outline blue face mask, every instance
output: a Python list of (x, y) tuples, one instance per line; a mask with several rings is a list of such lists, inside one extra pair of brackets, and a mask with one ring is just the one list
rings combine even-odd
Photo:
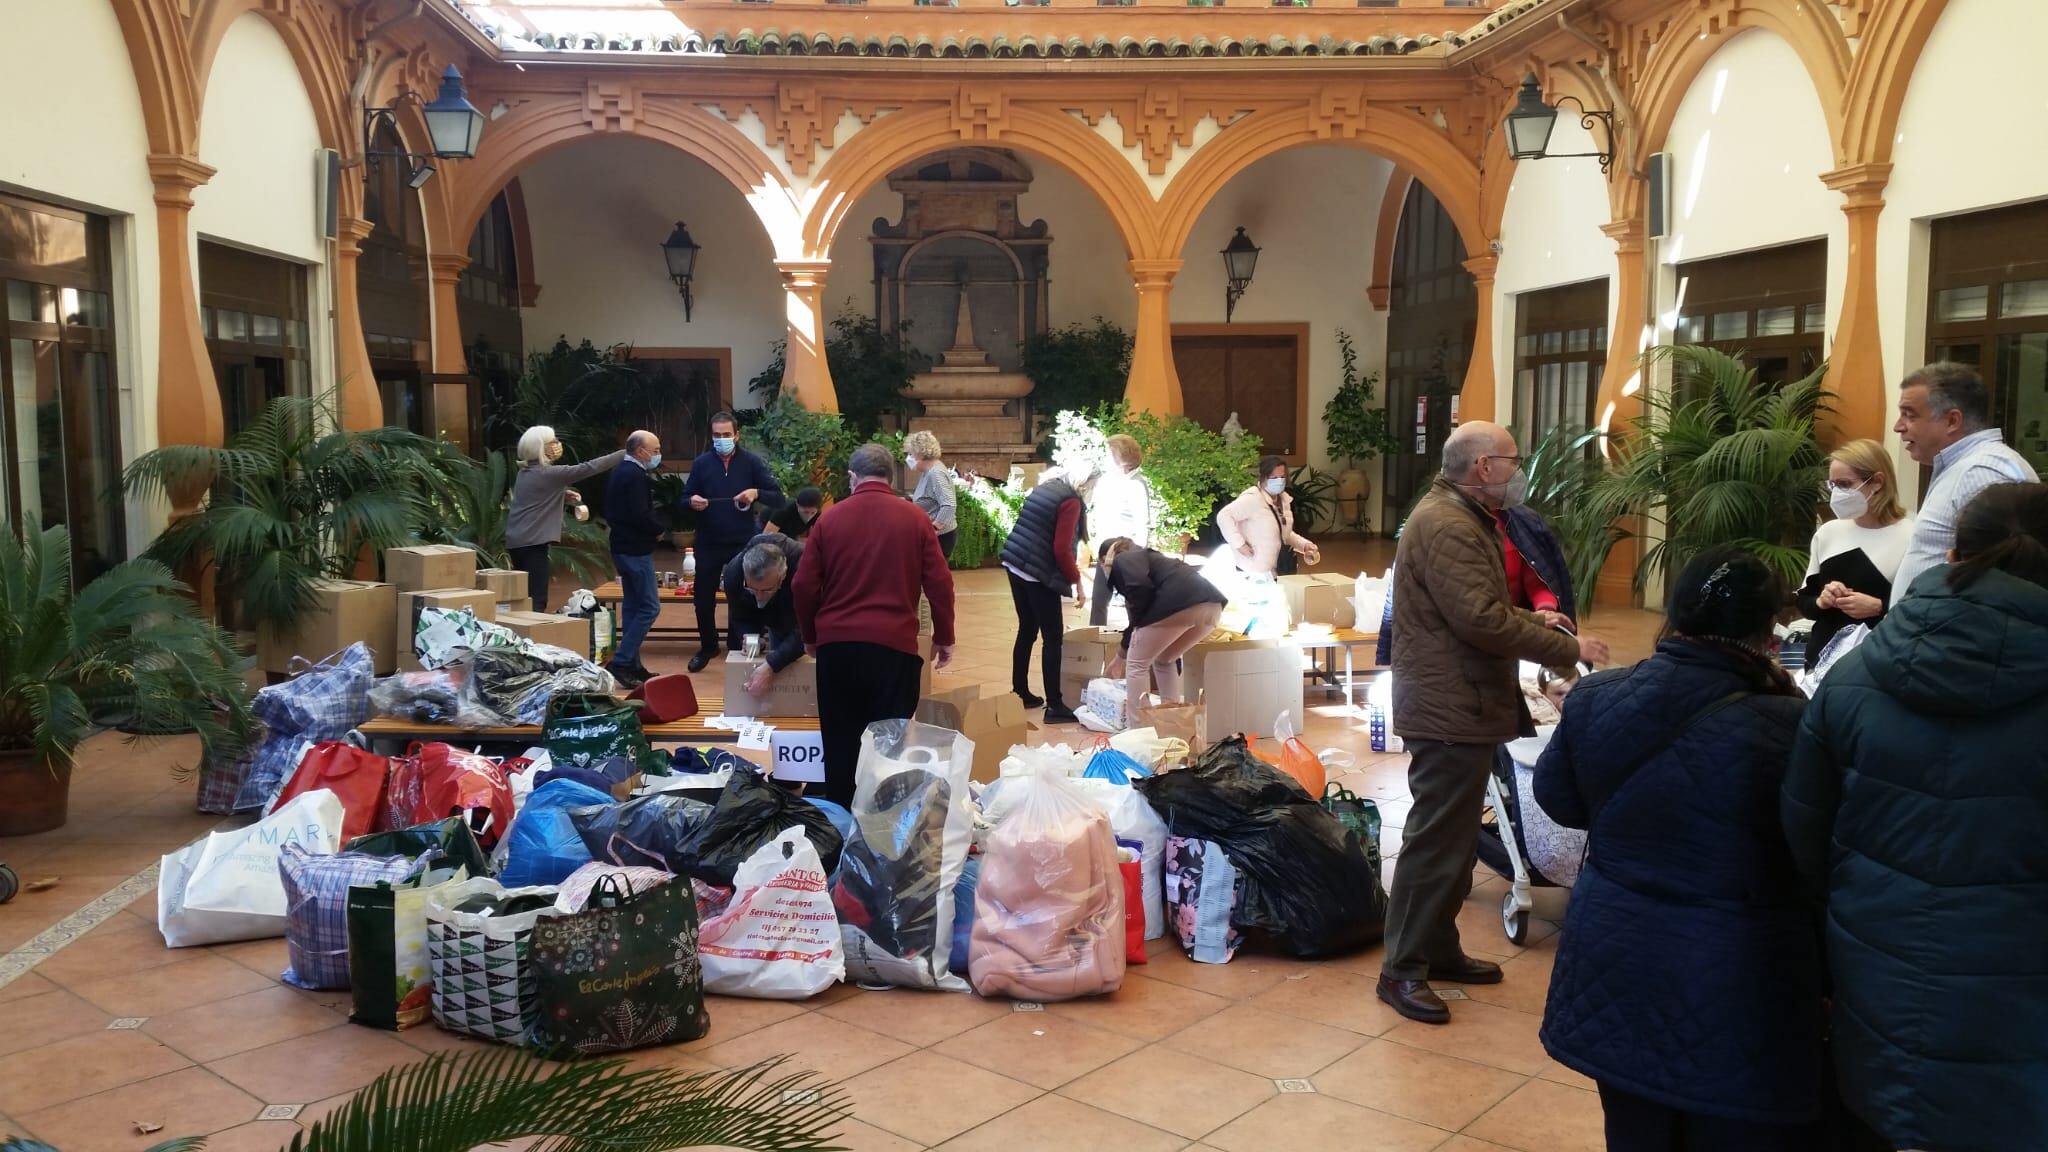
[(644, 462), (643, 467), (650, 472), (658, 468), (663, 458), (661, 454), (657, 452)]
[(735, 439), (731, 437), (713, 437), (712, 444), (715, 452), (722, 456), (729, 456), (734, 452), (736, 444)]

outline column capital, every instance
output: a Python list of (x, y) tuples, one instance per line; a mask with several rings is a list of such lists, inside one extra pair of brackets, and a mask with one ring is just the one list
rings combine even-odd
[(785, 290), (795, 291), (822, 290), (833, 266), (831, 260), (777, 260), (774, 264), (781, 276)]
[(1474, 276), (1476, 280), (1482, 283), (1489, 283), (1494, 279), (1500, 257), (1495, 253), (1487, 252), (1470, 258), (1463, 262), (1463, 267)]
[(1185, 263), (1179, 259), (1134, 259), (1127, 264), (1137, 289), (1143, 290), (1149, 288), (1170, 288), (1178, 272)]
[(1846, 208), (1883, 207), (1882, 197), (1894, 167), (1888, 163), (1866, 163), (1850, 165), (1821, 174), (1820, 179), (1827, 187), (1844, 195)]
[(343, 255), (352, 256), (360, 250), (361, 243), (374, 233), (375, 225), (368, 221), (358, 217), (343, 215), (338, 218), (337, 242)]
[(148, 169), (155, 188), (155, 200), (160, 206), (189, 208), (193, 205), (192, 191), (208, 183), (216, 173), (216, 169), (199, 161), (196, 156), (180, 153), (152, 153), (147, 156)]
[(435, 253), (428, 256), (429, 267), (433, 280), (438, 283), (453, 283), (458, 281), (461, 274), (472, 262), (466, 254), (452, 253)]
[(1600, 230), (1614, 241), (1618, 253), (1641, 253), (1645, 244), (1647, 229), (1643, 221), (1631, 218), (1611, 221), (1600, 226)]

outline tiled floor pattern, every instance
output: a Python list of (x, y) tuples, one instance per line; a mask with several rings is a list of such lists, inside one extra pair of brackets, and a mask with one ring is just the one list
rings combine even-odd
[[(861, 991), (845, 986), (803, 1004), (713, 999), (711, 1035), (692, 1044), (640, 1052), (633, 1061), (692, 1069), (742, 1065), (776, 1053), (842, 1080), (854, 1106), (839, 1142), (859, 1151), (931, 1148), (1025, 1152), (1034, 1149), (1422, 1152), (1566, 1152), (1601, 1148), (1599, 1108), (1588, 1082), (1548, 1060), (1536, 1038), (1557, 932), (1539, 920), (1527, 949), (1506, 942), (1496, 914), (1505, 883), (1482, 872), (1460, 921), (1468, 950), (1503, 962), (1507, 980), (1453, 1004), (1454, 1024), (1438, 1029), (1402, 1021), (1373, 997), (1378, 951), (1314, 964), (1246, 953), (1227, 966), (1194, 965), (1160, 940), (1115, 996), (1031, 1009), (959, 995)], [(285, 951), (280, 939), (173, 952), (154, 931), (155, 895), (136, 874), (215, 823), (191, 811), (192, 784), (171, 778), (184, 745), (133, 746), (101, 736), (86, 748), (73, 789), (73, 822), (49, 835), (0, 841), (0, 856), (28, 880), (60, 881), (0, 908), (0, 953), (53, 943), (52, 927), (126, 883), (140, 897), (0, 987), (0, 1134), (30, 1134), (72, 1152), (141, 1148), (172, 1135), (208, 1134), (211, 1152), (275, 1150), (386, 1068), (471, 1043), (427, 1027), (391, 1034), (346, 1024), (347, 993), (304, 993), (277, 982)], [(1406, 806), (1405, 757), (1370, 754), (1362, 720), (1311, 692), (1310, 744), (1349, 749), (1357, 761), (1344, 782), (1383, 804), (1386, 852), (1396, 854)], [(962, 578), (959, 672), (1005, 681), (1014, 623), (1000, 572)], [(1646, 653), (1656, 617), (1615, 611), (1593, 621), (1630, 658)], [(653, 665), (681, 664), (687, 648), (650, 648)], [(1342, 545), (1332, 548), (1331, 565), (1369, 562)]]

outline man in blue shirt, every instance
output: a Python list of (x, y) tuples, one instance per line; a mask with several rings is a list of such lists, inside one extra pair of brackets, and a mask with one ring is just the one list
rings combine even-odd
[(693, 460), (683, 502), (696, 513), (696, 573), (693, 596), (701, 648), (689, 662), (690, 672), (701, 671), (721, 650), (715, 620), (716, 597), (725, 569), (758, 531), (752, 505), (765, 498), (779, 507), (784, 495), (765, 459), (738, 447), (737, 423), (731, 413), (722, 411), (711, 417), (712, 449)]
[(1917, 576), (1946, 562), (1955, 541), (1955, 525), (1963, 509), (1985, 489), (1997, 484), (2038, 481), (2036, 471), (2025, 458), (2005, 443), (2000, 429), (1993, 424), (1988, 389), (1974, 368), (1951, 362), (1938, 362), (1922, 367), (1902, 381), (1895, 428), (1910, 458), (1933, 469), (1930, 485), (1922, 495), (1908, 552), (1895, 574), (1890, 604), (1896, 606), (1906, 599)]
[(653, 546), (664, 528), (654, 517), (650, 473), (662, 462), (660, 438), (647, 430), (635, 430), (626, 439), (627, 459), (612, 470), (608, 478), (605, 514), (609, 527), (610, 547), (622, 587), (620, 642), (607, 667), (614, 677), (630, 687), (639, 684), (652, 675), (640, 661), (640, 649), (659, 612), (658, 591), (652, 559)]

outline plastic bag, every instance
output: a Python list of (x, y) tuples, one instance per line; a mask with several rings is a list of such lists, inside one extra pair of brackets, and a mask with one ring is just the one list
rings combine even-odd
[(1311, 797), (1322, 797), (1327, 780), (1326, 769), (1321, 760), (1298, 735), (1291, 713), (1282, 711), (1276, 719), (1273, 731), (1274, 739), (1279, 742), (1278, 759), (1260, 756), (1272, 763), (1297, 781)]
[(966, 991), (969, 985), (950, 971), (954, 891), (970, 849), (974, 808), (968, 791), (974, 744), (958, 732), (912, 721), (890, 720), (871, 724), (863, 734), (853, 807), (855, 831), (847, 843), (834, 886), (834, 905), (840, 919), (849, 978), (863, 984)]
[(1117, 841), (1138, 846), (1143, 877), (1141, 909), (1144, 921), (1146, 940), (1163, 936), (1167, 929), (1167, 917), (1163, 901), (1163, 868), (1169, 832), (1165, 823), (1146, 799), (1131, 786), (1114, 784), (1108, 781), (1083, 779), (1075, 781), (1080, 794), (1108, 816)]
[(343, 851), (383, 856), (402, 855), (417, 859), (433, 851), (449, 865), (461, 865), (474, 877), (490, 874), (487, 858), (463, 819), (453, 817), (378, 833), (345, 841)]
[(1177, 764), (1185, 759), (1189, 751), (1188, 740), (1181, 738), (1162, 735), (1156, 727), (1146, 726), (1125, 729), (1109, 738), (1109, 746), (1127, 756), (1150, 771)]
[(555, 766), (583, 767), (614, 756), (624, 756), (650, 773), (669, 766), (670, 758), (655, 751), (647, 740), (637, 708), (604, 694), (566, 693), (552, 697), (545, 707), (543, 723), (544, 742)]
[(415, 860), (403, 855), (379, 856), (349, 852), (330, 855), (314, 854), (298, 844), (286, 844), (280, 851), (279, 870), (286, 897), (286, 938), (288, 965), (279, 978), (286, 984), (310, 990), (350, 987), (346, 907), (349, 888), (401, 880), (415, 868)]
[(988, 841), (977, 894), (969, 957), (971, 978), (976, 994), (1048, 1002), (1113, 992), (1120, 986), (1125, 969), (1124, 884), (1108, 816), (1081, 794), (1074, 781), (1060, 774), (1023, 777), (1012, 788), (1021, 794)]
[(969, 962), (971, 933), (975, 909), (975, 897), (978, 887), (983, 856), (975, 851), (965, 861), (961, 875), (954, 887), (954, 918), (952, 930), (952, 951), (949, 960), (950, 972), (964, 979), (970, 974)]
[(1125, 895), (1125, 961), (1127, 965), (1143, 965), (1148, 963), (1145, 947), (1147, 929), (1143, 910), (1143, 867), (1138, 849), (1123, 841), (1118, 841), (1118, 865)]
[(737, 871), (732, 899), (723, 912), (701, 924), (698, 944), (707, 992), (753, 998), (803, 1000), (842, 980), (846, 970), (823, 862), (801, 828), (790, 828), (759, 848)]
[(521, 641), (515, 633), (495, 623), (481, 620), (469, 608), (451, 609), (421, 606), (414, 621), (413, 652), (425, 669), (439, 669), (468, 662), (476, 655), (487, 648), (517, 648)]
[(1292, 778), (1251, 756), (1242, 737), (1233, 736), (1214, 745), (1186, 769), (1141, 780), (1134, 785), (1153, 805), (1174, 836), (1210, 840), (1220, 845), (1242, 877), (1242, 900), (1231, 922), (1237, 929), (1295, 955), (1312, 958), (1348, 952), (1375, 942), (1382, 936), (1387, 901), (1381, 878), (1356, 834), (1335, 819)]
[(1094, 729), (1098, 731), (1115, 732), (1125, 727), (1126, 681), (1120, 678), (1096, 677), (1087, 682), (1078, 705), (1087, 707), (1106, 727)]
[(294, 657), (294, 678), (259, 690), (252, 701), (251, 712), (268, 732), (250, 762), (234, 804), (236, 811), (268, 809), (285, 780), (297, 766), (304, 746), (322, 741), (339, 740), (368, 718), (368, 689), (374, 677), (374, 660), (366, 644), (358, 642), (316, 666)]
[(1152, 771), (1130, 756), (1112, 746), (1095, 752), (1082, 774), (1084, 778), (1102, 780), (1126, 786), (1135, 778), (1152, 775)]
[(383, 814), (390, 759), (339, 741), (324, 741), (308, 748), (271, 807), (272, 811), (300, 795), (320, 788), (330, 791), (341, 801), (344, 810), (343, 839), (352, 839), (370, 833)]
[(439, 742), (414, 742), (405, 756), (394, 758), (387, 798), (384, 828), (398, 828), (459, 815), (467, 821), (480, 846), (488, 852), (511, 826), (514, 812), (511, 785), (498, 761)]
[(574, 651), (560, 647), (524, 642), (512, 649), (488, 648), (474, 654), (465, 693), (482, 708), (519, 724), (539, 724), (545, 721), (549, 703), (555, 696), (608, 695), (617, 685), (609, 673)]
[(1374, 801), (1357, 795), (1333, 780), (1328, 785), (1321, 801), (1323, 808), (1358, 837), (1371, 865), (1378, 871), (1381, 862), (1380, 845), (1382, 818)]
[(339, 845), (344, 812), (339, 800), (329, 791), (317, 790), (301, 795), (254, 825), (210, 835), (162, 858), (158, 887), (158, 924), (167, 946), (173, 948), (284, 936), (286, 927), (287, 901), (278, 862), (283, 845), (297, 843), (313, 854), (333, 854)]
[(558, 884), (593, 859), (569, 814), (571, 810), (611, 803), (609, 795), (573, 781), (557, 780), (536, 786), (507, 834), (508, 856), (500, 878), (508, 887), (517, 887)]
[(791, 827), (803, 828), (829, 874), (837, 865), (844, 841), (824, 812), (754, 771), (732, 771), (713, 804), (680, 792), (660, 793), (593, 810), (578, 810), (569, 814), (593, 859), (615, 863), (652, 866), (721, 886), (734, 887), (737, 871), (757, 850)]
[(496, 712), (478, 705), (468, 692), (469, 671), (460, 665), (434, 670), (403, 672), (377, 680), (369, 691), (367, 697), (371, 714), (426, 724), (451, 725), (461, 727), (489, 727), (507, 722)]

